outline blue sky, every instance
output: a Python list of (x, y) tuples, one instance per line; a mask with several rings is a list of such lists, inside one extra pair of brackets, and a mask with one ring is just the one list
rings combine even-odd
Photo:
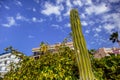
[(118, 46), (118, 44), (111, 44), (113, 43), (109, 41), (109, 36), (112, 32), (116, 31), (120, 31), (120, 0), (0, 0), (0, 53), (3, 53), (5, 48), (11, 45), (16, 49), (26, 54), (27, 55), (32, 55), (32, 48), (37, 47), (39, 47), (39, 45), (41, 41), (48, 42), (49, 44), (53, 44), (58, 42), (62, 42), (64, 38), (68, 36), (68, 35), (71, 31), (70, 26), (69, 13), (72, 8), (74, 8), (78, 9), (83, 29), (83, 31), (87, 44), (88, 49), (97, 49), (101, 47), (109, 47)]

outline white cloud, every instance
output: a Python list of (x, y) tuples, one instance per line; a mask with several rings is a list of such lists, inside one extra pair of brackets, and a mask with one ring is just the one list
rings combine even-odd
[(66, 6), (70, 8), (72, 7), (72, 5), (70, 1), (71, 0), (66, 0)]
[(100, 38), (100, 42), (105, 42), (105, 43), (110, 40), (108, 39)]
[(86, 34), (90, 33), (90, 30), (86, 30), (85, 33), (88, 33)]
[[(114, 29), (120, 31), (120, 14), (118, 13), (113, 13), (111, 14), (107, 14), (102, 17), (102, 21), (101, 21), (104, 25), (104, 29), (108, 31), (106, 32), (112, 33), (110, 32)], [(109, 24), (106, 24), (107, 23)]]
[(100, 14), (108, 12), (110, 9), (105, 5), (107, 4), (103, 3), (96, 6), (97, 5), (91, 5), (90, 7), (86, 7), (86, 9), (85, 10), (88, 15), (94, 14), (93, 13), (97, 15)]
[(28, 38), (34, 38), (34, 36), (32, 35), (28, 35)]
[(80, 13), (80, 18), (86, 18), (85, 14), (83, 12), (81, 15)]
[(87, 6), (85, 5), (89, 6), (93, 4), (92, 1), (93, 0), (73, 0), (76, 1), (81, 1), (81, 4)]
[(92, 5), (92, 0), (85, 0), (85, 4), (88, 5)]
[(22, 3), (19, 1), (17, 0), (15, 1), (16, 5), (21, 6), (22, 6)]
[(4, 24), (2, 24), (2, 26), (7, 27), (9, 27), (17, 25), (14, 18), (12, 17), (7, 17), (7, 19), (8, 23)]
[(25, 21), (29, 21), (29, 19), (28, 19), (20, 14), (21, 13), (17, 13), (16, 18), (18, 20)]
[(99, 36), (99, 35), (97, 33), (92, 36), (97, 37)]
[(118, 13), (114, 13), (110, 14), (107, 14), (103, 16), (103, 22), (108, 22), (108, 21), (112, 23), (114, 23), (115, 26), (120, 28), (120, 14)]
[(33, 17), (32, 20), (34, 22), (38, 21), (37, 20), (36, 17)]
[(94, 30), (92, 31), (101, 32), (101, 28), (103, 27), (100, 26), (92, 29)]
[(56, 29), (59, 29), (61, 27), (58, 25), (54, 24), (50, 25)]
[(32, 20), (34, 22), (41, 22), (45, 21), (45, 20), (41, 18), (39, 19), (38, 19), (35, 17), (33, 17)]
[(115, 20), (119, 18), (120, 18), (120, 14), (118, 13), (112, 13), (110, 14), (106, 14), (102, 16), (104, 17), (101, 17), (105, 20), (102, 21), (109, 21), (107, 20), (111, 21), (112, 19), (116, 19)]
[(86, 21), (81, 21), (82, 26), (87, 26), (88, 25)]
[(91, 42), (91, 44), (95, 44), (95, 42)]
[(34, 8), (31, 10), (34, 12), (36, 12), (36, 9)]
[(88, 21), (89, 26), (90, 25), (94, 25), (95, 23), (95, 22), (91, 20), (92, 21)]
[(112, 24), (107, 23), (109, 24), (104, 24), (103, 26), (105, 30), (109, 33), (112, 33), (112, 30), (115, 29), (115, 26)]
[(120, 14), (120, 7), (116, 8), (116, 12), (117, 10)]
[(9, 10), (11, 8), (9, 6), (5, 5), (5, 7), (4, 5), (5, 9)]
[(56, 0), (56, 3), (59, 4), (63, 2), (65, 0)]
[(16, 19), (20, 20), (18, 19), (23, 19), (23, 15), (22, 17), (20, 13), (17, 13), (16, 18)]
[(71, 25), (72, 24), (69, 23), (65, 24), (65, 27), (71, 27)]
[(68, 9), (66, 13), (62, 15), (66, 16), (69, 16), (70, 15), (70, 11), (71, 9), (72, 8)]
[(96, 28), (96, 31), (99, 32), (102, 30), (100, 28)]
[(66, 0), (66, 4), (67, 8), (65, 9), (67, 9), (66, 13), (62, 14), (65, 16), (69, 16), (70, 14), (70, 10), (71, 10), (73, 6), (70, 1), (71, 0)]
[(34, 13), (35, 12), (38, 10), (34, 7), (32, 8), (28, 7), (30, 8), (26, 8), (26, 9), (31, 11), (31, 9)]
[(82, 0), (73, 0), (73, 4), (77, 6), (81, 6), (80, 7), (83, 5), (81, 1)]
[(38, 0), (34, 0), (38, 5), (40, 1)]
[(51, 26), (55, 29), (59, 30), (65, 33), (67, 33), (62, 29), (64, 28), (56, 24), (52, 24)]
[(108, 0), (109, 2), (114, 3), (120, 2), (120, 0)]
[(41, 13), (47, 15), (48, 16), (53, 14), (57, 15), (61, 15), (61, 11), (65, 9), (64, 8), (62, 4), (60, 5), (54, 5), (48, 2), (46, 2), (44, 8), (46, 8), (42, 10)]

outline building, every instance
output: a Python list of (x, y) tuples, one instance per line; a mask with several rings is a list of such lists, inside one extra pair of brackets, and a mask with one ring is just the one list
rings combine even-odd
[[(55, 43), (57, 44), (49, 45), (48, 46), (48, 50), (52, 52), (52, 53), (56, 53), (58, 50), (59, 46), (63, 45), (61, 44), (63, 43)], [(42, 53), (40, 53), (40, 47), (36, 47), (38, 48), (34, 48), (32, 49), (33, 55), (33, 57), (37, 59), (38, 58), (39, 58)], [(68, 48), (74, 49), (73, 44), (73, 42), (69, 42), (65, 43), (65, 46), (70, 47)]]
[(120, 54), (120, 48), (116, 48), (114, 47), (112, 48), (100, 48), (94, 53), (94, 57), (97, 58), (101, 58), (106, 56), (110, 56), (110, 54), (116, 54), (114, 55), (119, 54)]
[(0, 73), (2, 78), (4, 75), (5, 74), (10, 70), (10, 64), (11, 62), (16, 63), (18, 63), (20, 59), (19, 58), (15, 58), (17, 57), (11, 53), (4, 53), (0, 54)]

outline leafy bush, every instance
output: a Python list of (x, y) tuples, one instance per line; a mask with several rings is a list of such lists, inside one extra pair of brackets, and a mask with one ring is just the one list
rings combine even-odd
[(2, 76), (1, 78), (0, 76), (0, 80), (3, 80)]
[(92, 64), (94, 71), (96, 75), (96, 77), (97, 77), (101, 80), (120, 80), (120, 55), (114, 56), (116, 55), (112, 55), (112, 56), (105, 57), (99, 60), (100, 59), (95, 59), (91, 62), (94, 64)]
[(59, 50), (59, 53), (51, 54), (53, 53), (46, 53), (45, 55), (41, 55), (41, 57), (37, 60), (35, 60), (35, 59), (31, 57), (32, 58), (27, 57), (20, 63), (18, 63), (22, 66), (17, 68), (16, 69), (9, 72), (5, 75), (4, 80), (74, 80), (78, 79), (78, 69), (76, 64), (74, 55), (74, 51), (69, 49), (70, 48), (64, 47)]
[[(17, 64), (17, 68), (15, 69), (11, 69), (5, 76), (3, 80), (77, 80), (79, 77), (78, 69), (77, 64), (75, 60), (75, 52), (67, 47), (63, 47), (59, 48), (59, 53), (49, 53), (49, 52), (41, 56), (39, 59), (35, 60), (34, 58), (30, 57), (24, 57), (22, 61), (21, 62)], [(94, 59), (92, 55), (90, 55), (92, 63), (93, 71), (95, 75), (98, 80), (120, 80), (120, 55), (116, 56), (113, 55), (108, 57), (105, 57), (101, 59)]]

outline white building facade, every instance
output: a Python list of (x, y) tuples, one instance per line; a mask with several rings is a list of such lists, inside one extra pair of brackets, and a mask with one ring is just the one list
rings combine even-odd
[(11, 53), (3, 53), (1, 54), (0, 55), (0, 73), (2, 76), (3, 78), (4, 74), (6, 74), (10, 69), (10, 65), (11, 61), (13, 63), (17, 63), (21, 60), (20, 59), (16, 57), (16, 56)]

